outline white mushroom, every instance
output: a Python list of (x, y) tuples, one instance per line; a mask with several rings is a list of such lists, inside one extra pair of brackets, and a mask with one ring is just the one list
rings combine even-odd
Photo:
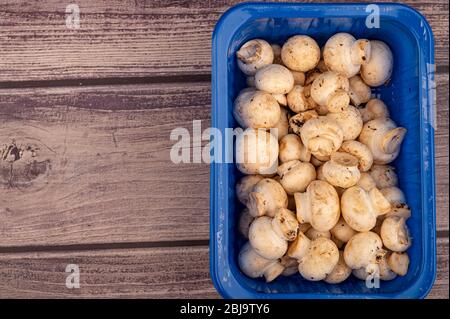
[(255, 77), (253, 76), (248, 76), (246, 79), (246, 83), (248, 87), (253, 88), (255, 87)]
[(308, 121), (319, 116), (315, 110), (309, 110), (307, 111), (301, 112), (289, 118), (289, 125), (291, 132), (300, 135), (300, 131), (302, 126)]
[(248, 238), (248, 234), (249, 228), (254, 219), (254, 217), (249, 214), (248, 209), (244, 209), (241, 213), (239, 218), (238, 227), (240, 233), (241, 233), (244, 238)]
[(355, 185), (358, 181), (360, 177), (360, 172), (358, 168), (358, 162), (357, 158), (347, 153), (339, 152), (334, 152), (331, 156), (330, 161), (327, 161), (323, 166), (322, 172), (324, 177), (331, 185), (343, 188), (348, 188)]
[(273, 51), (274, 57), (273, 64), (278, 64), (283, 65), (283, 63), (281, 59), (281, 46), (277, 44), (271, 44), (271, 46)]
[(278, 260), (274, 260), (265, 258), (261, 256), (253, 249), (251, 245), (247, 242), (241, 249), (238, 258), (238, 263), (240, 268), (244, 274), (251, 278), (256, 278), (264, 276), (267, 282), (273, 281), (277, 277), (284, 271), (284, 268)]
[(397, 186), (398, 184), (398, 178), (394, 167), (387, 165), (380, 165), (375, 164), (371, 168), (369, 172), (376, 184), (376, 187), (380, 189), (392, 186)]
[(365, 268), (371, 264), (378, 264), (380, 258), (386, 253), (382, 248), (383, 244), (381, 239), (376, 233), (370, 232), (363, 232), (355, 234), (348, 242), (345, 247), (344, 252), (344, 258), (345, 262), (350, 268), (355, 269)]
[(273, 94), (286, 94), (291, 91), (294, 85), (294, 79), (292, 73), (285, 67), (281, 65), (275, 64), (270, 64), (258, 70), (255, 76), (255, 85), (258, 90), (264, 91)]
[(306, 121), (300, 129), (300, 135), (303, 143), (311, 152), (311, 154), (317, 157), (324, 156), (329, 156), (334, 152), (338, 150), (342, 144), (344, 134), (339, 124), (335, 121), (325, 116), (320, 116)]
[(305, 162), (309, 162), (311, 157), (311, 153), (309, 151), (303, 144), (299, 136), (295, 134), (287, 134), (280, 140), (279, 145), (279, 159), (282, 163), (287, 162), (293, 160), (299, 160)]
[(312, 182), (311, 182), (304, 193), (295, 193), (294, 196), (296, 204), (297, 219), (301, 223), (309, 223), (314, 228), (319, 231), (328, 231), (334, 227), (338, 221), (340, 216), (339, 201), (339, 197), (334, 187), (326, 182), (317, 180)]
[(277, 124), (272, 128), (277, 129), (277, 137), (279, 141), (285, 136), (288, 134), (289, 130), (289, 125), (288, 112), (286, 108), (282, 107), (280, 107), (280, 117), (277, 123)]
[(285, 94), (272, 94), (272, 95), (281, 107), (282, 106), (287, 106), (287, 98)]
[(304, 86), (305, 84), (305, 73), (297, 71), (290, 70), (294, 78), (294, 83), (295, 85), (299, 85)]
[(358, 106), (361, 104), (366, 103), (370, 100), (371, 96), (371, 89), (368, 85), (364, 83), (360, 76), (356, 75), (349, 79), (349, 94), (351, 102), (353, 105)]
[(299, 261), (299, 271), (302, 277), (311, 281), (317, 281), (325, 279), (333, 270), (339, 262), (339, 251), (334, 242), (329, 239), (321, 237), (314, 240), (312, 240), (306, 253)]
[(338, 262), (331, 272), (325, 277), (324, 281), (330, 284), (336, 284), (340, 283), (344, 281), (349, 277), (352, 272), (352, 269), (346, 265), (343, 255), (343, 251), (339, 251), (339, 258)]
[(276, 259), (280, 258), (284, 255), (287, 250), (288, 246), (287, 242), (284, 238), (280, 237), (278, 233), (274, 231), (272, 222), (272, 218), (266, 216), (262, 216), (255, 219), (250, 226), (249, 231), (249, 241), (256, 253), (265, 258), (270, 259)]
[(351, 34), (345, 33), (337, 33), (328, 39), (324, 47), (323, 53), (324, 61), (328, 69), (339, 73), (348, 78), (349, 78), (355, 75), (360, 71), (361, 65), (365, 64), (371, 57), (371, 41), (364, 39), (356, 40)]
[(282, 238), (287, 241), (294, 241), (297, 235), (299, 224), (294, 213), (286, 208), (278, 208), (272, 221), (272, 227), (275, 232)]
[(339, 220), (337, 223), (330, 231), (333, 237), (345, 243), (347, 243), (356, 233), (356, 231), (351, 228), (345, 221), (341, 216)]
[(297, 35), (288, 39), (282, 47), (281, 53), (281, 57), (284, 64), (290, 69), (296, 71), (306, 72), (316, 67), (320, 59), (320, 49), (315, 40), (308, 36), (304, 35)]
[(243, 174), (265, 174), (274, 172), (278, 161), (278, 139), (268, 132), (261, 129), (253, 129), (249, 128), (237, 136), (235, 149), (236, 155), (236, 166)]
[(331, 239), (331, 235), (330, 231), (319, 231), (315, 229), (312, 227), (311, 227), (306, 231), (305, 235), (311, 240), (318, 239), (316, 238), (322, 237), (326, 238)]
[(288, 204), (288, 198), (286, 193), (280, 183), (272, 179), (268, 178), (264, 178), (255, 185), (250, 193), (249, 192), (247, 207), (249, 210), (249, 214), (255, 217), (266, 215), (270, 217), (274, 216), (278, 208), (286, 208)]
[(366, 145), (371, 150), (375, 164), (386, 164), (391, 162), (396, 159), (400, 151), (401, 144), (405, 136), (407, 130), (402, 127), (398, 127), (390, 118), (377, 118), (364, 124), (363, 128), (359, 137), (359, 141)]
[(293, 112), (297, 113), (305, 111), (309, 109), (313, 109), (315, 105), (310, 105), (308, 100), (306, 96), (305, 97), (304, 87), (300, 85), (295, 85), (291, 91), (287, 94), (287, 103), (289, 107)]
[(360, 108), (359, 111), (362, 117), (364, 123), (365, 123), (374, 119), (378, 118), (389, 117), (390, 115), (388, 109), (388, 108), (384, 102), (379, 99), (370, 99), (363, 108)]
[(264, 178), (260, 175), (246, 175), (240, 179), (236, 185), (236, 195), (238, 199), (242, 204), (246, 205), (248, 202), (248, 196), (250, 192), (251, 192), (253, 188), (259, 181), (263, 179)]
[[(323, 168), (324, 164), (323, 164), (316, 168), (316, 179), (319, 180), (323, 181), (328, 182), (323, 173)], [(339, 197), (340, 197), (345, 189), (337, 186), (332, 185), (335, 187), (336, 191), (337, 192)]]
[(372, 167), (373, 163), (373, 157), (371, 152), (369, 148), (364, 144), (357, 141), (352, 140), (348, 140), (343, 142), (341, 146), (340, 151), (342, 151), (352, 155), (358, 159), (358, 167), (361, 172), (366, 172)]
[(328, 71), (319, 75), (313, 82), (311, 86), (311, 98), (319, 105), (326, 106), (329, 112), (337, 113), (346, 110), (350, 102), (350, 98), (348, 93), (349, 89), (349, 82), (347, 78), (333, 71)]
[(363, 126), (363, 122), (360, 114), (358, 110), (353, 106), (349, 105), (344, 111), (337, 113), (328, 113), (326, 116), (334, 120), (339, 124), (342, 129), (344, 135), (343, 137), (344, 141), (354, 140), (358, 137), (361, 132)]
[(380, 215), (386, 214), (390, 210), (391, 206), (378, 189), (374, 188), (367, 192), (362, 188), (358, 186), (353, 186), (344, 191), (341, 198), (341, 206), (342, 216), (349, 226), (355, 230), (362, 232), (371, 230), (376, 225), (377, 217)]
[(386, 199), (390, 202), (392, 206), (402, 204), (406, 204), (406, 201), (405, 196), (401, 189), (395, 186), (391, 186), (384, 188), (380, 189), (381, 192)]
[(393, 55), (388, 45), (381, 41), (375, 40), (370, 41), (371, 52), (370, 57), (366, 64), (362, 65), (360, 72), (361, 76), (365, 83), (372, 87), (380, 86), (387, 83), (390, 79), (392, 74), (393, 66)]
[(374, 180), (371, 175), (367, 172), (363, 172), (362, 171), (361, 176), (356, 185), (362, 188), (366, 191), (370, 191), (371, 189), (376, 188), (376, 184)]
[(283, 187), (287, 194), (291, 195), (297, 192), (304, 192), (309, 183), (316, 179), (316, 171), (313, 165), (306, 162), (302, 162), (298, 160), (292, 160), (282, 164), (278, 167), (277, 172), (280, 177), (280, 183)]
[(310, 246), (311, 241), (306, 236), (303, 232), (299, 231), (295, 240), (289, 244), (289, 247), (287, 253), (288, 256), (297, 260), (300, 260), (307, 252)]
[(240, 49), (236, 52), (238, 66), (241, 71), (247, 75), (255, 75), (256, 71), (265, 66), (273, 63), (274, 57), (273, 49), (267, 41), (260, 39), (255, 39), (247, 42), (242, 45)]
[[(321, 167), (326, 161), (322, 161), (320, 160), (316, 157), (312, 155), (311, 158), (310, 162), (316, 167), (316, 172), (317, 170), (317, 168)], [(325, 180), (324, 178), (320, 178), (316, 177), (318, 178), (316, 179)]]
[(380, 234), (384, 245), (389, 249), (396, 252), (404, 252), (410, 247), (411, 243), (411, 239), (409, 233), (408, 227), (406, 226), (405, 219), (400, 217), (393, 216), (385, 218), (382, 224)]
[(254, 91), (249, 91), (239, 94), (234, 103), (233, 115), (241, 127), (246, 128), (250, 127), (253, 128), (270, 128), (275, 126), (278, 122), (280, 118), (280, 106), (274, 97), (270, 94), (256, 90)]
[(401, 276), (405, 276), (407, 273), (409, 266), (410, 261), (408, 255), (405, 251), (404, 253), (392, 252), (387, 259), (387, 262), (392, 271)]
[(298, 272), (298, 261), (294, 258), (291, 257), (287, 255), (284, 255), (280, 260), (280, 264), (285, 268), (283, 272), (282, 273), (283, 276), (290, 276)]

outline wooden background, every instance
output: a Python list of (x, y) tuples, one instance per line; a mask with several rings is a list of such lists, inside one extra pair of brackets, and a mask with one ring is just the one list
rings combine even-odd
[[(0, 297), (56, 297), (123, 297), (218, 298), (209, 276), (209, 168), (207, 164), (175, 165), (169, 159), (171, 130), (176, 127), (191, 127), (193, 119), (202, 120), (204, 128), (210, 125), (210, 62), (211, 34), (216, 21), (225, 10), (239, 1), (205, 1), (77, 0), (81, 13), (81, 29), (68, 29), (65, 24), (67, 2), (54, 0), (34, 1), (0, 0), (0, 145), (8, 145), (14, 140), (24, 151), (20, 158), (12, 163), (0, 159)], [(435, 0), (410, 1), (409, 4), (422, 12), (431, 24), (436, 39), (437, 89), (436, 174), (437, 181), (438, 275), (430, 298), (449, 298), (448, 150), (449, 117), (448, 2)], [(65, 266), (72, 263), (79, 264), (81, 272), (81, 288), (69, 290), (65, 286)]]

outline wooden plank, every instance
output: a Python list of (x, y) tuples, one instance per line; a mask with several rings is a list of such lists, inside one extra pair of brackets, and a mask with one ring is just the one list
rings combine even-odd
[(436, 187), (436, 205), (437, 227), (438, 230), (449, 230), (449, 169), (448, 171), (449, 164), (449, 103), (449, 75), (448, 74), (440, 74), (436, 75), (436, 83), (437, 105), (436, 120), (435, 143), (435, 165)]
[[(57, 0), (48, 0), (30, 3), (26, 0), (7, 0), (2, 2), (0, 13), (0, 82), (86, 78), (123, 77), (149, 77), (159, 75), (179, 75), (210, 74), (211, 33), (217, 20), (224, 11), (240, 1), (234, 0), (204, 1), (200, 0), (190, 1), (80, 0), (76, 2), (80, 7), (81, 21), (79, 29), (66, 28), (66, 5)], [(403, 1), (422, 12), (432, 26), (436, 40), (436, 65), (448, 65), (448, 2), (438, 0), (412, 1)]]
[[(171, 130), (176, 127), (191, 128), (193, 119), (203, 120), (204, 129), (209, 125), (210, 88), (208, 83), (175, 84), (102, 87), (0, 90), (0, 145), (9, 144), (15, 139), (17, 146), (32, 148), (25, 151), (23, 158), (13, 163), (13, 175), (10, 162), (0, 160), (0, 246), (61, 245), (96, 243), (185, 240), (205, 240), (209, 238), (209, 167), (205, 164), (173, 164), (170, 160), (170, 149), (174, 142), (169, 139)], [(438, 75), (438, 116), (436, 136), (437, 224), (438, 231), (448, 231), (448, 115), (448, 76)], [(36, 158), (31, 157), (33, 148), (38, 148)]]
[(430, 293), (427, 297), (431, 299), (449, 299), (449, 237), (445, 238), (439, 238), (437, 244), (437, 275), (435, 283)]
[[(160, 298), (215, 298), (219, 297), (213, 286), (209, 276), (209, 260), (207, 247), (181, 247), (177, 248), (162, 248), (96, 251), (53, 253), (25, 253), (0, 255), (0, 298)], [(66, 284), (66, 279), (68, 275), (65, 271), (68, 264), (76, 264), (80, 271), (80, 289), (67, 289)]]
[[(209, 277), (208, 247), (180, 247), (178, 248), (159, 248), (95, 251), (67, 252), (51, 252), (0, 254), (0, 298), (68, 298), (72, 297), (91, 298), (214, 298), (220, 297), (213, 287)], [(448, 238), (440, 238), (438, 242), (438, 275), (434, 286), (428, 298), (448, 298)], [(80, 272), (80, 289), (67, 289), (65, 285), (66, 276), (65, 269), (68, 264), (75, 264), (79, 266)]]
[(170, 134), (173, 128), (182, 127), (192, 130), (192, 119), (202, 120), (204, 128), (209, 126), (210, 93), (209, 83), (178, 84), (174, 84), (76, 88), (29, 89), (0, 91), (0, 145), (11, 145), (14, 139), (18, 148), (25, 150), (21, 158), (11, 163), (11, 156), (0, 161), (0, 246), (56, 245), (98, 243), (197, 240), (207, 240), (209, 236), (209, 166), (205, 164), (174, 164), (170, 158), (170, 150), (175, 141), (170, 141)]

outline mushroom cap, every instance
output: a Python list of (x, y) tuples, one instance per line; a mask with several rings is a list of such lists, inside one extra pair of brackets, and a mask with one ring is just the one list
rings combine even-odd
[(379, 268), (379, 275), (381, 280), (385, 281), (389, 281), (395, 279), (397, 275), (395, 272), (393, 272), (389, 265), (387, 261), (388, 253), (386, 253), (380, 257), (379, 260), (378, 264)]
[(361, 104), (366, 103), (370, 100), (371, 96), (371, 88), (366, 84), (364, 82), (360, 76), (356, 75), (350, 78), (349, 79), (349, 94), (351, 102), (353, 105), (357, 106)]
[(281, 65), (277, 64), (270, 64), (258, 70), (255, 76), (255, 85), (258, 90), (264, 91), (273, 94), (286, 94), (291, 91), (294, 85), (294, 79), (292, 73), (285, 67)]
[(248, 209), (245, 208), (241, 213), (239, 217), (238, 227), (239, 231), (243, 237), (248, 239), (248, 234), (249, 228), (254, 219), (254, 217), (249, 214)]
[(335, 284), (340, 283), (344, 281), (351, 275), (352, 271), (352, 269), (346, 265), (343, 255), (343, 251), (339, 251), (339, 259), (337, 264), (332, 271), (332, 272), (328, 274), (324, 280), (326, 282), (330, 284)]
[(345, 221), (341, 216), (337, 223), (330, 231), (333, 237), (345, 243), (347, 243), (356, 233), (356, 231), (351, 228)]
[(310, 151), (313, 156), (330, 156), (334, 152), (338, 150), (342, 144), (344, 134), (339, 124), (335, 121), (325, 116), (320, 116), (306, 121), (300, 129), (300, 135), (303, 143)]
[(264, 40), (260, 39), (255, 39), (247, 42), (243, 44), (236, 54), (237, 58), (238, 67), (244, 74), (249, 75), (254, 75), (261, 68), (272, 63), (274, 59), (274, 53), (272, 48), (268, 42)]
[(278, 167), (277, 172), (280, 177), (280, 182), (287, 194), (292, 195), (297, 192), (304, 192), (309, 183), (316, 179), (316, 171), (313, 165), (307, 162), (302, 162), (298, 160), (292, 160), (282, 164)]
[(349, 87), (349, 82), (347, 78), (333, 71), (328, 71), (321, 74), (315, 79), (311, 85), (311, 91), (310, 93), (312, 98), (318, 105), (327, 106), (329, 112), (340, 112), (344, 110), (348, 107), (350, 100), (348, 93)]
[(304, 35), (295, 35), (288, 39), (282, 47), (281, 53), (281, 57), (284, 64), (291, 70), (305, 72), (315, 68), (318, 63), (320, 59), (320, 49), (318, 45), (314, 39), (308, 36)]
[(372, 263), (376, 263), (378, 257), (382, 251), (383, 244), (381, 239), (376, 233), (370, 232), (361, 232), (354, 235), (347, 243), (344, 250), (344, 258), (345, 262), (349, 267), (353, 269), (357, 269), (365, 267)]
[(307, 110), (290, 117), (289, 122), (290, 130), (294, 133), (300, 136), (300, 132), (301, 128), (305, 122), (311, 119), (316, 118), (319, 116), (315, 110)]
[(405, 196), (401, 189), (395, 186), (391, 186), (384, 188), (380, 189), (381, 192), (385, 198), (389, 201), (392, 206), (403, 204), (406, 204), (406, 201)]
[(305, 97), (304, 87), (300, 85), (294, 85), (293, 89), (287, 94), (287, 103), (289, 107), (293, 112), (297, 113), (305, 111), (309, 109), (313, 109), (315, 105), (310, 105), (308, 100), (306, 96)]
[(374, 164), (369, 171), (370, 174), (374, 180), (376, 184), (376, 187), (380, 189), (386, 188), (392, 186), (397, 186), (398, 184), (398, 179), (397, 175), (393, 166), (385, 165), (380, 165)]
[(289, 243), (289, 247), (287, 253), (288, 256), (297, 260), (299, 260), (304, 256), (305, 256), (310, 246), (311, 241), (309, 240), (303, 232), (299, 231), (297, 236), (295, 240), (293, 242)]
[(411, 239), (409, 233), (409, 231), (404, 218), (393, 216), (384, 219), (382, 224), (380, 233), (383, 243), (385, 247), (395, 252), (403, 252), (407, 250), (411, 245)]
[(371, 54), (370, 58), (365, 65), (362, 65), (360, 72), (362, 78), (366, 84), (372, 87), (377, 87), (387, 83), (391, 77), (393, 68), (393, 56), (392, 52), (387, 44), (381, 41), (375, 40), (370, 41), (371, 50)]
[(255, 219), (250, 226), (249, 231), (249, 241), (251, 245), (257, 254), (265, 258), (274, 260), (282, 257), (286, 253), (288, 246), (287, 241), (282, 238), (273, 230), (272, 223), (272, 218), (266, 216), (262, 216)]
[(360, 114), (358, 110), (353, 106), (349, 105), (346, 110), (338, 113), (328, 113), (326, 116), (334, 120), (341, 126), (343, 133), (343, 140), (346, 141), (353, 140), (357, 138), (361, 132), (363, 126), (363, 122)]
[(339, 197), (334, 187), (325, 181), (316, 180), (311, 182), (304, 193), (295, 193), (294, 196), (296, 202), (297, 218), (300, 223), (310, 223), (312, 227), (318, 231), (328, 231), (334, 227), (338, 221), (340, 216), (339, 201)]
[(370, 191), (371, 189), (376, 188), (376, 184), (374, 180), (371, 175), (367, 172), (363, 172), (362, 171), (361, 176), (356, 185), (362, 188), (366, 191)]
[(248, 196), (250, 192), (251, 192), (253, 188), (259, 181), (263, 179), (263, 176), (259, 175), (246, 175), (240, 179), (236, 185), (236, 195), (238, 199), (242, 204), (246, 205), (248, 201)]
[(294, 78), (294, 83), (295, 85), (299, 85), (304, 86), (305, 84), (305, 73), (303, 72), (290, 70)]
[(374, 188), (369, 191), (366, 191), (362, 188), (358, 186), (353, 186), (344, 191), (341, 198), (341, 209), (343, 218), (350, 227), (357, 231), (363, 232), (368, 231), (375, 227), (378, 215), (386, 214), (390, 209), (390, 205), (378, 189)]
[(272, 221), (272, 226), (274, 231), (282, 238), (287, 241), (293, 241), (297, 236), (299, 224), (294, 213), (286, 208), (278, 208)]
[(410, 261), (409, 258), (408, 254), (406, 252), (402, 253), (394, 252), (388, 256), (387, 261), (388, 264), (392, 271), (401, 276), (405, 276), (407, 273), (409, 266)]
[(241, 249), (239, 253), (238, 260), (239, 266), (243, 273), (249, 277), (253, 278), (257, 278), (263, 276), (264, 272), (269, 266), (275, 262), (274, 260), (268, 259), (261, 256), (257, 254), (255, 250), (252, 247), (248, 241)]
[(312, 240), (308, 250), (304, 256), (299, 261), (299, 271), (303, 278), (312, 281), (324, 280), (328, 274), (330, 274), (338, 263), (339, 259), (339, 251), (334, 242), (329, 239), (322, 237)]
[(288, 112), (286, 108), (282, 107), (280, 107), (280, 117), (277, 123), (273, 128), (273, 129), (277, 129), (277, 137), (279, 141), (285, 136), (288, 134), (289, 130), (289, 125)]
[(299, 136), (295, 134), (287, 134), (280, 140), (279, 145), (279, 159), (282, 163), (287, 162), (293, 160), (300, 160), (304, 162), (309, 162), (311, 157), (311, 153), (306, 148), (303, 144)]
[(392, 204), (391, 206), (391, 210), (383, 217), (391, 217), (395, 216), (397, 217), (404, 218), (405, 220), (411, 217), (411, 211), (408, 205), (404, 203), (399, 203), (401, 204)]
[(359, 163), (358, 167), (360, 171), (365, 172), (371, 168), (373, 164), (373, 157), (371, 152), (369, 148), (364, 144), (354, 140), (347, 140), (342, 143), (340, 150), (350, 154), (357, 158)]
[(315, 229), (312, 227), (311, 227), (306, 231), (305, 235), (311, 240), (318, 239), (316, 238), (322, 237), (326, 238), (331, 239), (331, 235), (330, 231), (319, 231)]
[(364, 107), (359, 109), (359, 111), (362, 117), (364, 123), (365, 123), (374, 119), (382, 117), (390, 117), (389, 113), (388, 108), (384, 102), (382, 100), (374, 98), (369, 100)]
[(288, 204), (288, 198), (286, 193), (280, 183), (270, 178), (264, 178), (255, 185), (252, 190), (249, 194), (247, 205), (250, 215), (256, 217), (266, 215), (270, 217), (274, 216), (278, 208), (286, 208)]
[(359, 137), (359, 141), (367, 146), (371, 150), (375, 164), (386, 164), (391, 162), (396, 159), (400, 151), (400, 147), (407, 131), (405, 128), (399, 127), (389, 118), (377, 118), (364, 124), (363, 128)]
[(322, 170), (323, 175), (325, 178), (331, 185), (344, 188), (348, 188), (355, 185), (358, 181), (360, 177), (360, 172), (358, 168), (358, 162), (357, 158), (347, 153), (339, 152), (335, 152), (331, 155), (331, 159), (324, 164)]
[(253, 129), (249, 128), (237, 136), (235, 149), (236, 155), (236, 166), (243, 174), (263, 174), (272, 173), (276, 170), (276, 166), (278, 161), (278, 143), (277, 138), (268, 132), (261, 129)]
[(260, 128), (268, 128), (275, 127), (280, 120), (281, 112), (279, 104), (273, 95), (265, 92), (254, 90), (241, 92), (236, 99), (234, 103), (233, 114), (236, 120), (242, 128), (246, 128), (250, 127), (255, 129)]
[(323, 53), (324, 61), (328, 69), (333, 71), (338, 72), (348, 78), (349, 78), (357, 74), (360, 70), (362, 60), (367, 60), (370, 56), (370, 43), (366, 40), (357, 41), (351, 34), (345, 33), (337, 33), (328, 39), (324, 47)]

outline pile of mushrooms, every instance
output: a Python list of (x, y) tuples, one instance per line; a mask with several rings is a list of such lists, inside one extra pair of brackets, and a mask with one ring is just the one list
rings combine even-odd
[[(407, 249), (412, 245), (406, 220), (412, 215), (404, 195), (399, 187), (395, 168), (389, 165), (399, 154), (407, 129), (398, 126), (390, 117), (388, 108), (383, 101), (372, 97), (372, 88), (387, 84), (390, 80), (393, 68), (393, 55), (388, 45), (378, 40), (356, 39), (349, 33), (338, 33), (329, 38), (322, 50), (314, 39), (306, 35), (296, 35), (288, 39), (282, 46), (259, 39), (248, 40), (237, 52), (237, 65), (247, 77), (248, 87), (239, 93), (234, 103), (233, 115), (245, 132), (237, 137), (235, 150), (238, 170), (245, 175), (236, 184), (236, 196), (244, 207), (237, 222), (240, 235), (248, 240), (239, 253), (238, 263), (243, 273), (251, 278), (264, 277), (268, 283), (280, 276), (290, 276), (298, 273), (307, 280), (337, 284), (344, 281), (352, 274), (363, 281), (370, 275), (378, 275), (381, 280), (390, 280), (407, 273), (409, 264)], [(253, 133), (257, 138), (250, 138), (248, 133)]]

